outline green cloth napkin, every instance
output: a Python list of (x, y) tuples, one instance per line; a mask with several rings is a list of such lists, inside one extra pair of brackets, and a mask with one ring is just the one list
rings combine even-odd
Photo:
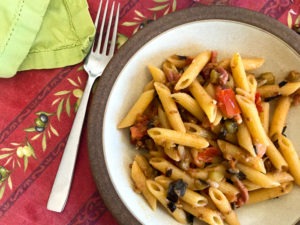
[(21, 70), (54, 68), (77, 64), (82, 61), (88, 52), (95, 33), (95, 29), (88, 10), (88, 6), (86, 0), (0, 0), (0, 77), (8, 78), (13, 76)]

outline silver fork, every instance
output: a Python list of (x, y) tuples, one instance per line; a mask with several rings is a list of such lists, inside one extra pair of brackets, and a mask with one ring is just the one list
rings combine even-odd
[[(115, 9), (115, 2), (112, 3), (111, 11), (110, 14), (103, 46), (101, 46), (106, 16), (108, 9), (109, 0), (107, 0), (103, 14), (97, 45), (95, 51), (94, 49), (95, 41), (88, 56), (87, 57), (84, 63), (84, 69), (89, 75), (85, 89), (70, 133), (55, 179), (47, 204), (47, 209), (53, 211), (62, 212), (65, 206), (70, 190), (78, 149), (79, 142), (89, 96), (93, 85), (97, 77), (101, 76), (106, 66), (112, 57), (114, 52), (116, 41), (119, 13), (120, 3), (117, 7), (112, 37), (110, 41), (109, 40), (111, 26)], [(95, 23), (96, 31), (101, 12), (102, 0), (100, 1)], [(109, 43), (110, 47), (108, 53), (107, 52)]]

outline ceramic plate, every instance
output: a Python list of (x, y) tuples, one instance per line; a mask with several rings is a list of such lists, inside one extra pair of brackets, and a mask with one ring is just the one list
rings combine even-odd
[[(148, 64), (159, 65), (167, 57), (172, 54), (189, 55), (194, 55), (204, 50), (218, 50), (219, 58), (230, 57), (233, 53), (238, 52), (244, 57), (265, 57), (265, 65), (259, 70), (275, 72), (278, 82), (292, 69), (300, 71), (300, 39), (298, 35), (280, 23), (264, 15), (243, 9), (220, 6), (211, 6), (209, 7), (196, 7), (176, 12), (166, 16), (149, 25), (132, 37), (118, 52), (109, 64), (99, 82), (91, 106), (88, 123), (88, 137), (90, 161), (95, 181), (105, 203), (120, 224), (129, 225), (127, 224), (161, 225), (170, 224), (175, 225), (179, 224), (162, 209), (153, 212), (142, 197), (134, 192), (130, 174), (129, 165), (132, 161), (136, 151), (135, 147), (130, 144), (128, 131), (116, 129), (117, 124), (123, 117), (141, 92), (144, 85), (150, 78), (146, 68)], [(289, 195), (265, 202), (250, 206), (246, 206), (237, 210), (238, 216), (243, 225), (263, 224), (268, 225), (295, 225), (300, 216), (300, 188), (295, 187)], [(287, 134), (292, 140), (300, 151), (300, 142), (298, 130), (300, 126), (300, 107), (291, 109), (287, 123)], [(202, 224), (197, 221), (193, 224)]]

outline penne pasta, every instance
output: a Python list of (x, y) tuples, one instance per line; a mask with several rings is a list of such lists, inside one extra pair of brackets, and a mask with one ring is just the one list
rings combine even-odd
[(259, 112), (259, 114), (260, 120), (264, 129), (267, 134), (269, 133), (270, 114), (270, 104), (267, 102), (262, 102), (261, 104), (262, 108), (262, 112)]
[(289, 182), (291, 183), (285, 183), (277, 187), (271, 188), (263, 188), (253, 191), (249, 192), (249, 199), (247, 203), (245, 204), (252, 204), (276, 198), (289, 193), (292, 189), (293, 187), (293, 183)]
[(250, 89), (246, 74), (242, 60), (242, 59), (239, 53), (235, 53), (232, 58), (230, 64), (231, 69), (233, 77), (236, 87), (240, 88), (248, 92), (250, 91)]
[(298, 185), (300, 185), (300, 165), (299, 156), (296, 151), (292, 143), (289, 139), (282, 135), (279, 135), (278, 138), (278, 142), (279, 148), (288, 165), (288, 169), (291, 174), (294, 178), (295, 183)]
[(185, 183), (187, 183), (189, 188), (193, 190), (196, 189), (195, 184), (196, 186), (195, 179), (193, 178), (184, 171), (180, 169), (168, 161), (163, 158), (151, 158), (150, 160), (150, 164), (155, 168), (161, 172), (165, 175), (169, 177), (174, 180), (182, 179)]
[[(180, 196), (181, 199), (194, 207), (198, 207), (205, 206), (209, 203), (208, 202), (207, 198), (198, 193), (187, 188), (183, 196)], [(172, 181), (173, 180), (165, 176), (159, 176), (155, 178), (155, 181), (162, 185), (165, 189), (168, 189), (170, 184)]]
[(255, 145), (257, 143), (264, 145), (264, 146), (268, 146), (267, 134), (266, 134), (264, 129), (260, 121), (259, 115), (255, 105), (254, 102), (251, 101), (243, 96), (237, 94), (236, 98), (239, 105), (243, 114), (243, 120), (246, 124), (253, 140)]
[(257, 90), (257, 82), (255, 76), (251, 74), (252, 75), (248, 75), (247, 77), (249, 88), (249, 93), (251, 97), (249, 98), (253, 101), (255, 101), (255, 97)]
[(217, 188), (211, 187), (209, 189), (209, 195), (216, 206), (218, 208), (225, 218), (225, 221), (230, 225), (238, 225), (240, 224), (236, 214), (233, 210), (228, 200), (224, 194), (219, 190)]
[(169, 129), (155, 127), (148, 130), (148, 135), (157, 143), (161, 145), (162, 145), (167, 141), (173, 142), (173, 143), (181, 145), (186, 146), (197, 148), (204, 148), (208, 146), (209, 144), (207, 140), (202, 137), (198, 135), (188, 133), (184, 133)]
[(153, 90), (154, 89), (150, 90), (143, 92), (135, 103), (121, 122), (118, 124), (118, 128), (124, 128), (133, 125), (136, 119), (137, 115), (142, 114), (146, 109), (153, 99), (155, 95), (155, 91)]
[[(272, 179), (273, 179), (281, 184), (286, 183), (293, 182), (294, 180), (294, 179), (289, 173), (285, 172), (281, 172), (275, 171), (277, 172), (272, 172), (265, 174)], [(250, 191), (256, 190), (262, 188), (259, 185), (255, 184), (248, 180), (243, 180), (243, 183), (247, 188)]]
[(184, 123), (184, 124), (186, 128), (186, 132), (189, 133), (201, 136), (202, 137), (207, 139), (211, 139), (215, 138), (215, 135), (210, 131), (202, 127), (201, 126), (194, 123)]
[(295, 92), (300, 88), (300, 82), (289, 82), (284, 85), (285, 86), (280, 87), (280, 86), (276, 84), (270, 85), (264, 85), (258, 88), (257, 90), (263, 98), (267, 98), (277, 96), (289, 96)]
[(196, 80), (192, 82), (193, 83), (189, 86), (189, 90), (192, 94), (202, 109), (205, 113), (211, 123), (212, 123), (215, 121), (217, 113), (217, 109), (216, 102), (205, 90), (197, 80)]
[(199, 105), (196, 100), (186, 93), (180, 92), (179, 92), (171, 95), (171, 96), (174, 100), (188, 111), (200, 121), (203, 121), (205, 116), (204, 112), (203, 111)]
[(177, 131), (184, 132), (185, 132), (185, 128), (181, 117), (178, 111), (178, 109), (175, 102), (174, 101), (171, 96), (171, 93), (168, 87), (161, 83), (157, 82), (155, 82), (154, 85), (158, 95), (163, 107), (166, 114), (169, 122), (172, 128)]
[(171, 56), (167, 58), (167, 62), (168, 61), (173, 64), (176, 68), (180, 68), (181, 69), (185, 67), (189, 64), (192, 59), (193, 58), (185, 56), (179, 55), (171, 55)]
[(168, 120), (167, 116), (165, 112), (162, 108), (160, 104), (158, 107), (158, 119), (160, 123), (163, 128), (171, 129), (171, 126)]
[(188, 67), (184, 72), (178, 81), (175, 86), (175, 90), (179, 90), (187, 88), (196, 78), (205, 65), (207, 64), (211, 56), (211, 51), (205, 51), (196, 56)]
[(166, 190), (158, 183), (152, 180), (147, 180), (146, 183), (147, 187), (149, 190), (156, 198), (162, 205), (165, 209), (166, 208), (170, 215), (171, 215), (179, 222), (183, 224), (185, 224), (187, 223), (187, 219), (186, 214), (183, 210), (177, 207), (173, 210), (175, 211), (171, 211), (169, 205), (168, 207), (168, 202), (166, 196)]
[(222, 218), (218, 212), (217, 211), (207, 207), (194, 207), (186, 203), (182, 203), (183, 209), (193, 215), (197, 218), (211, 225), (223, 225), (224, 223)]
[[(264, 63), (265, 60), (262, 58), (242, 58), (242, 63), (243, 61), (244, 68), (246, 71), (253, 70), (260, 68)], [(218, 65), (226, 69), (229, 69), (230, 65), (230, 59), (228, 58), (219, 62)]]
[(286, 119), (291, 105), (291, 100), (289, 97), (283, 96), (282, 98), (281, 96), (277, 102), (273, 115), (272, 120), (270, 124), (269, 135), (272, 141), (276, 140), (279, 135), (281, 135), (286, 123)]
[(247, 179), (256, 184), (264, 188), (268, 188), (275, 187), (280, 185), (280, 183), (262, 173), (252, 168), (239, 163), (238, 162), (237, 167), (238, 169), (245, 174)]
[(266, 150), (266, 154), (272, 163), (275, 168), (280, 171), (287, 171), (288, 167), (288, 165), (287, 163), (281, 154), (272, 141), (268, 138), (268, 141), (269, 143)]
[(232, 160), (233, 159), (246, 165), (253, 168), (254, 169), (261, 172), (262, 173), (266, 173), (266, 168), (265, 170), (264, 164), (261, 158), (254, 156), (254, 157), (249, 154), (244, 150), (235, 145), (232, 144), (228, 142), (222, 140), (218, 140), (217, 142), (219, 147), (222, 152), (224, 157), (228, 160)]
[(132, 165), (131, 172), (131, 177), (133, 180), (135, 184), (136, 189), (141, 192), (144, 197), (147, 201), (152, 209), (155, 210), (156, 210), (157, 204), (156, 200), (152, 194), (151, 194), (146, 186), (146, 177), (136, 161), (134, 161)]
[(151, 74), (154, 81), (155, 82), (165, 83), (166, 82), (166, 78), (164, 72), (160, 69), (157, 67), (150, 65), (148, 65), (148, 68)]
[(164, 144), (164, 151), (167, 156), (173, 160), (177, 162), (181, 160), (178, 150), (176, 147), (176, 146), (173, 142), (169, 141), (166, 141)]
[(243, 148), (250, 153), (251, 156), (255, 157), (256, 155), (253, 145), (251, 136), (249, 131), (247, 127), (244, 123), (242, 123), (238, 125), (237, 136), (238, 144)]

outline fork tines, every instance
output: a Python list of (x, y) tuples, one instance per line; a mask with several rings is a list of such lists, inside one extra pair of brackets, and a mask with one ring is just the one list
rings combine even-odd
[[(106, 3), (103, 13), (100, 30), (99, 32), (99, 36), (98, 40), (95, 40), (94, 45), (97, 43), (97, 45), (95, 51), (101, 54), (105, 54), (109, 56), (113, 56), (116, 42), (116, 36), (118, 24), (118, 19), (114, 19), (114, 26), (112, 32), (114, 33), (111, 35), (111, 27), (113, 20), (115, 8), (115, 1), (112, 2), (109, 18), (108, 24), (106, 25), (105, 24), (109, 4), (109, 0), (107, 0)], [(96, 33), (97, 29), (101, 12), (102, 4), (102, 0), (101, 1), (99, 5), (98, 10), (95, 21)], [(115, 18), (118, 18), (119, 16), (120, 3), (117, 3), (117, 6)], [(105, 37), (103, 45), (102, 46), (103, 38), (102, 40), (104, 33), (103, 33), (105, 25), (107, 26), (106, 31)], [(107, 52), (108, 45), (110, 45), (109, 52)], [(111, 40), (109, 44), (109, 38), (111, 36)]]

